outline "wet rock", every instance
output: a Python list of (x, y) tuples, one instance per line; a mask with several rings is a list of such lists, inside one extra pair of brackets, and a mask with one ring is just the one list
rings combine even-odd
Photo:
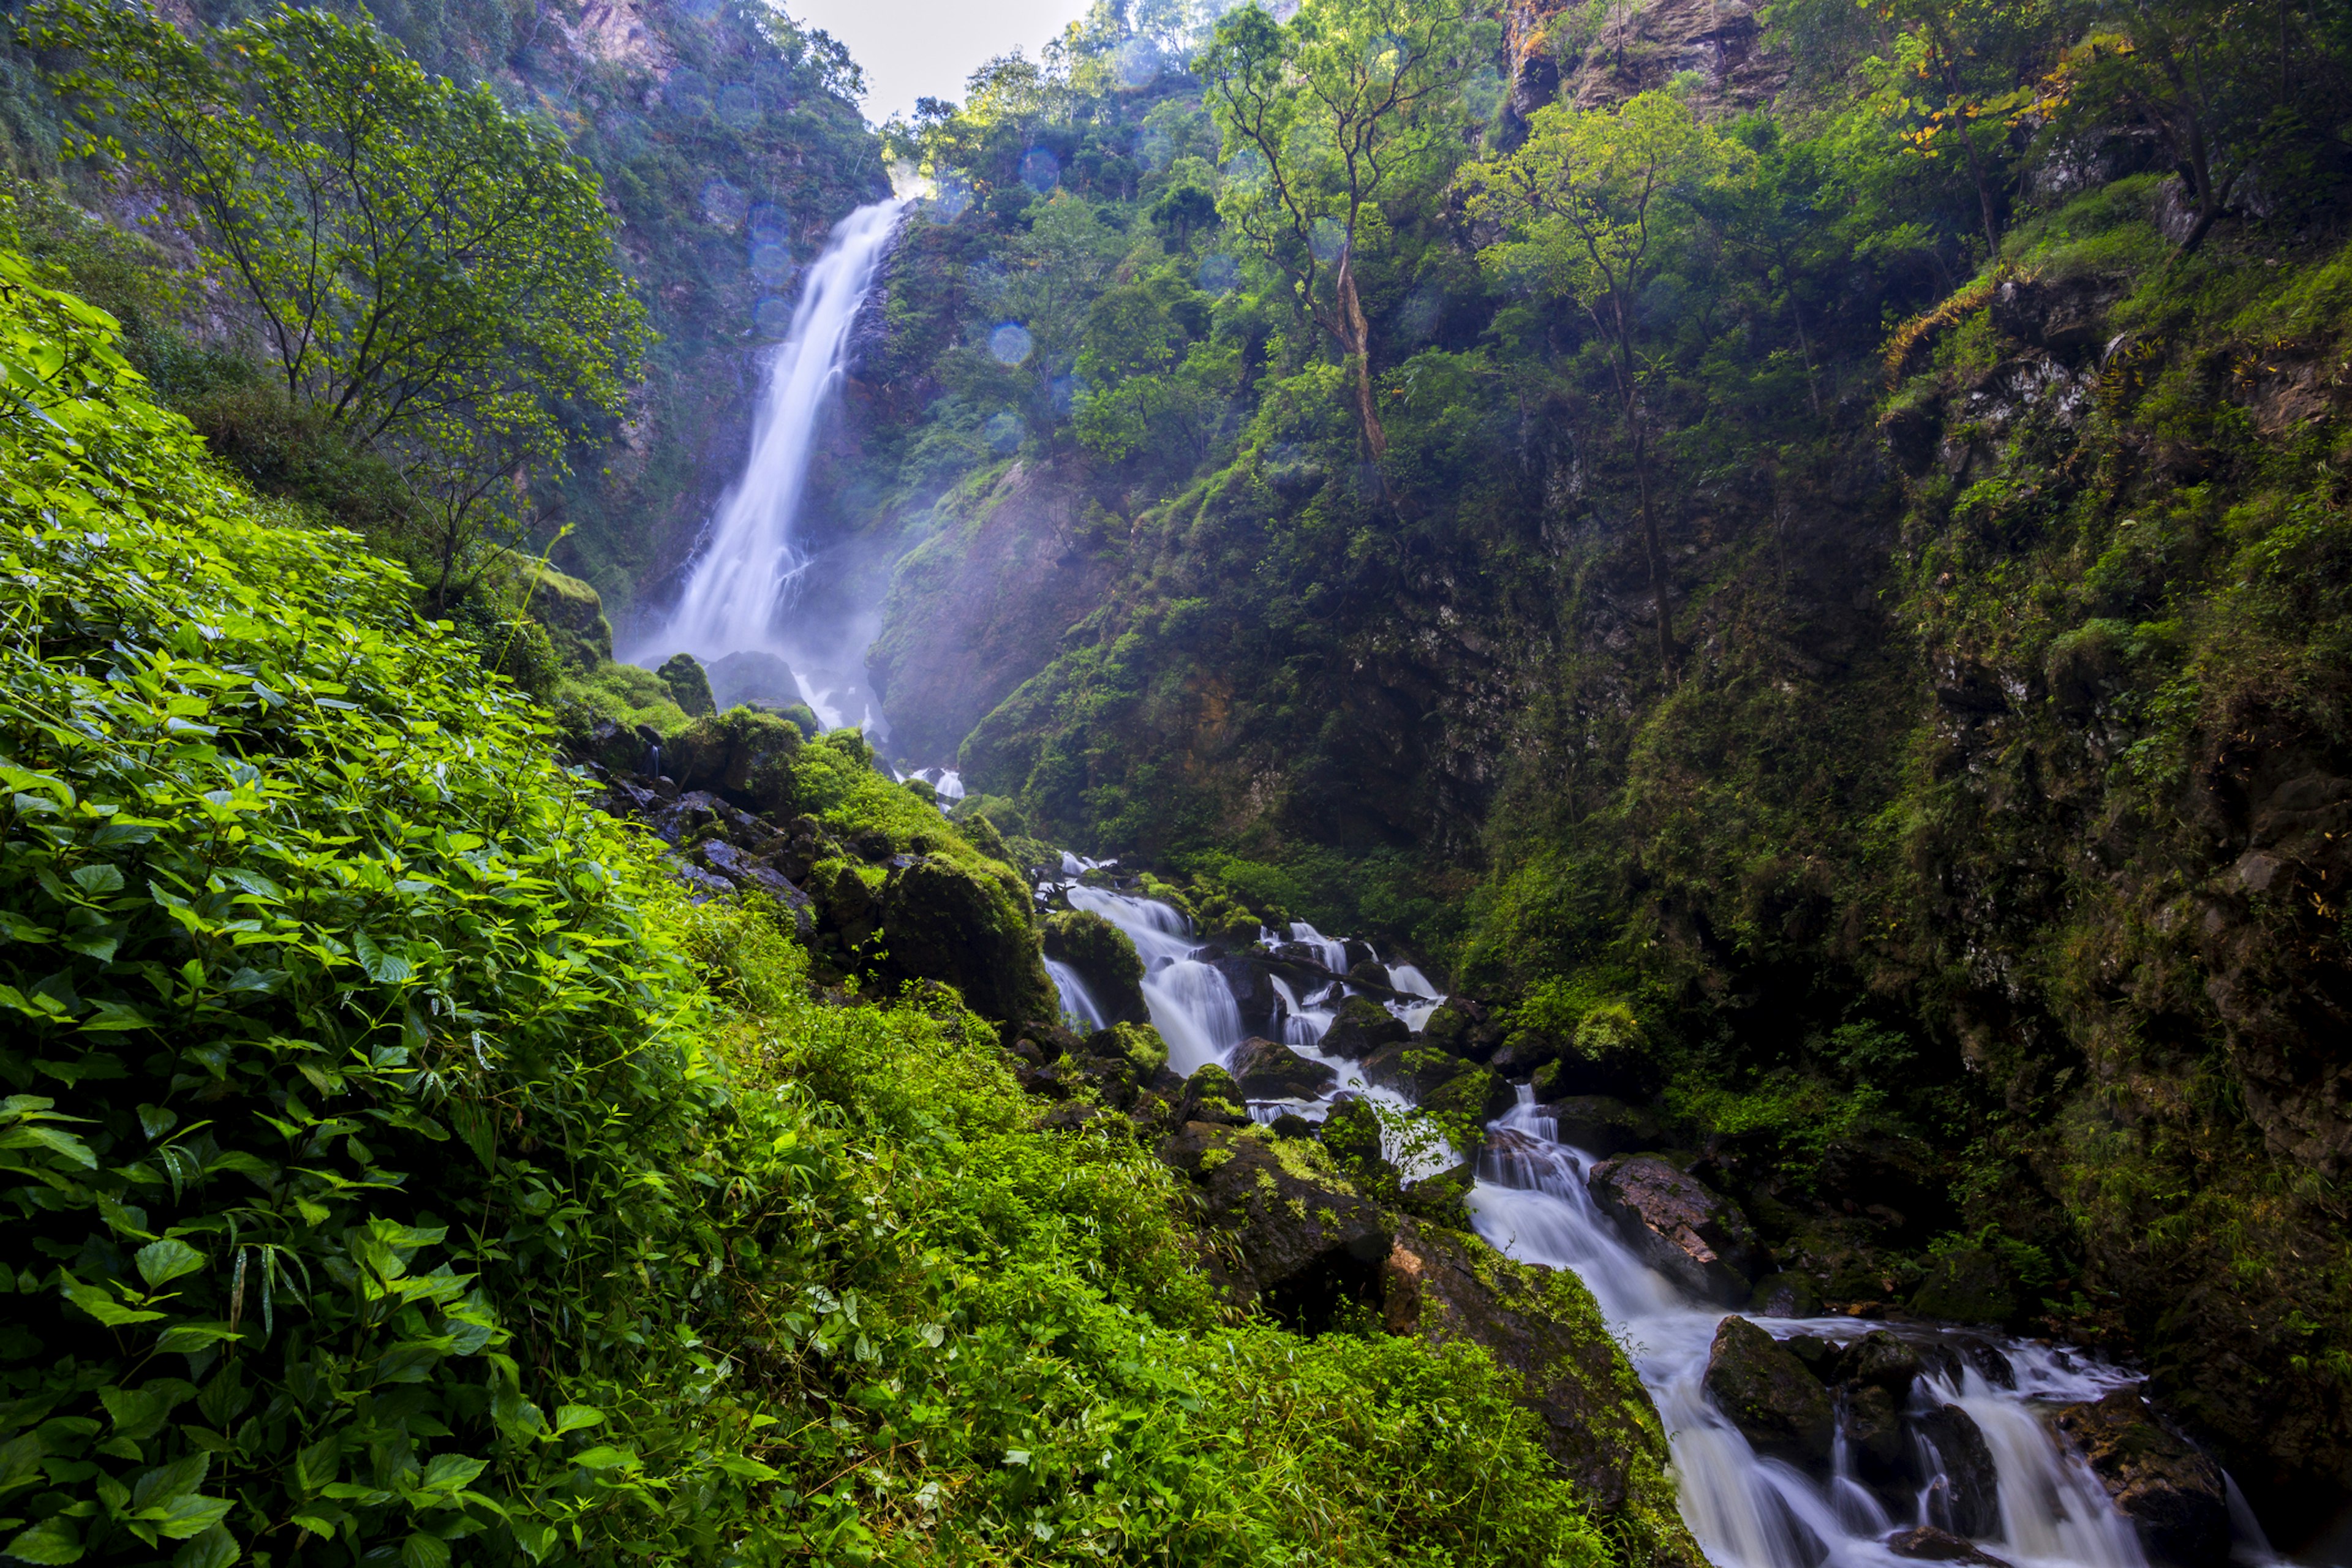
[(1681, 1521), (1665, 1468), (1665, 1442), (1654, 1408), (1612, 1340), (1588, 1290), (1573, 1274), (1512, 1263), (1470, 1236), (1407, 1219), (1399, 1224), (1382, 1270), (1381, 1306), (1384, 1326), (1392, 1333), (1416, 1335), (1439, 1347), (1462, 1342), (1483, 1346), (1497, 1363), (1521, 1380), (1520, 1403), (1538, 1417), (1547, 1451), (1607, 1526), (1628, 1540), (1627, 1559), (1663, 1568), (1702, 1568), (1703, 1561)]
[(2016, 1316), (2020, 1304), (2013, 1279), (1998, 1256), (1987, 1249), (1969, 1247), (1947, 1252), (1931, 1260), (1926, 1278), (1911, 1297), (1910, 1309), (1921, 1316), (1964, 1323), (2000, 1324)]
[(1549, 1116), (1556, 1123), (1558, 1140), (1583, 1152), (1602, 1158), (1661, 1147), (1664, 1132), (1654, 1115), (1607, 1095), (1570, 1096), (1540, 1106), (1538, 1113)]
[(1993, 1535), (2000, 1528), (1997, 1468), (1988, 1443), (1973, 1419), (1957, 1405), (1940, 1405), (1916, 1419), (1919, 1433), (1934, 1449), (1941, 1472), (1930, 1486), (1927, 1500), (1927, 1517), (1934, 1523), (1964, 1538)]
[(892, 869), (877, 902), (880, 923), (887, 934), (887, 966), (896, 976), (940, 980), (956, 987), (971, 1008), (987, 1017), (1010, 1023), (1055, 1016), (1058, 1009), (1028, 917), (1025, 890), (1008, 879), (990, 877), (942, 858), (927, 856)]
[(1754, 1231), (1738, 1206), (1663, 1160), (1648, 1156), (1629, 1156), (1601, 1163), (1591, 1171), (1587, 1184), (1596, 1202), (1640, 1256), (1696, 1295), (1728, 1303), (1746, 1300), (1750, 1291), (1750, 1278), (1763, 1257)]
[(1385, 967), (1367, 959), (1354, 963), (1346, 973), (1350, 984), (1376, 989), (1384, 992), (1390, 989), (1390, 982)]
[(1325, 1054), (1349, 1060), (1363, 1060), (1387, 1046), (1402, 1045), (1412, 1037), (1409, 1027), (1374, 1000), (1353, 995), (1339, 1002), (1333, 1022), (1318, 1045)]
[(1148, 1081), (1165, 1069), (1169, 1054), (1167, 1046), (1156, 1028), (1150, 1025), (1121, 1022), (1092, 1034), (1084, 1040), (1080, 1048), (1088, 1057), (1122, 1061), (1133, 1068), (1141, 1081)]
[(1244, 1030), (1255, 1035), (1279, 1034), (1283, 1006), (1264, 967), (1249, 956), (1236, 953), (1211, 961), (1211, 965), (1223, 978), (1235, 1001)]
[(1822, 1310), (1821, 1296), (1811, 1279), (1800, 1274), (1784, 1272), (1769, 1275), (1758, 1282), (1750, 1297), (1749, 1310), (1760, 1315), (1782, 1319), (1803, 1319), (1820, 1316)]
[(711, 898), (730, 897), (738, 891), (733, 883), (698, 866), (674, 858), (671, 863), (672, 874), (689, 889), (693, 902), (701, 903)]
[(1315, 1123), (1294, 1112), (1283, 1112), (1271, 1124), (1271, 1130), (1277, 1138), (1291, 1140), (1311, 1139), (1315, 1136)]
[(1390, 1251), (1391, 1231), (1383, 1213), (1330, 1168), (1318, 1144), (1271, 1140), (1256, 1129), (1189, 1121), (1160, 1144), (1161, 1162), (1192, 1179), (1205, 1225), (1230, 1244), (1211, 1248), (1203, 1258), (1208, 1273), (1240, 1305), (1255, 1300), (1272, 1315), (1307, 1331), (1320, 1331), (1350, 1301), (1370, 1306), (1379, 1300), (1381, 1263)]
[(873, 934), (877, 915), (876, 892), (855, 868), (845, 864), (837, 864), (833, 870), (812, 884), (823, 924), (853, 949), (863, 945)]
[(1450, 998), (1432, 1013), (1421, 1031), (1424, 1042), (1433, 1047), (1475, 1062), (1487, 1063), (1496, 1054), (1501, 1043), (1500, 1032), (1492, 1026), (1483, 1008), (1465, 998)]
[(1984, 1552), (1972, 1542), (1943, 1529), (1928, 1526), (1896, 1532), (1886, 1539), (1885, 1546), (1895, 1556), (1916, 1560), (1969, 1563), (1982, 1568), (2011, 1568), (2007, 1562)]
[(1838, 1374), (1841, 1383), (1880, 1387), (1888, 1393), (1898, 1407), (1906, 1401), (1922, 1368), (1919, 1353), (1907, 1342), (1885, 1330), (1874, 1331), (1844, 1347), (1840, 1358)]
[(2005, 1352), (1990, 1342), (1972, 1336), (1952, 1336), (1950, 1342), (1958, 1350), (1964, 1362), (1996, 1387), (2013, 1390), (2016, 1386), (2016, 1375), (2013, 1366)]
[(2163, 1568), (2218, 1568), (2229, 1558), (2230, 1532), (2226, 1489), (2221, 1467), (2161, 1421), (2134, 1391), (2118, 1389), (2095, 1403), (2072, 1405), (2058, 1412), (2054, 1424), (2078, 1447), (2118, 1508), (2130, 1519), (2152, 1562)]
[(814, 900), (770, 864), (757, 860), (725, 839), (713, 839), (698, 846), (698, 853), (706, 866), (743, 889), (762, 891), (781, 905), (793, 921), (803, 940), (812, 935), (817, 923)]
[(1796, 1335), (1779, 1341), (1782, 1347), (1797, 1357), (1825, 1386), (1834, 1383), (1842, 1347), (1833, 1342), (1814, 1335)]
[(1212, 1062), (1196, 1069), (1185, 1081), (1176, 1112), (1179, 1122), (1200, 1122), (1214, 1125), (1246, 1126), (1250, 1124), (1244, 1094), (1225, 1068)]
[(1919, 1485), (1914, 1447), (1904, 1420), (1901, 1402), (1885, 1387), (1873, 1384), (1842, 1384), (1836, 1398), (1837, 1425), (1857, 1479), (1892, 1509), (1906, 1506)]
[(1724, 1318), (1715, 1336), (1703, 1386), (1718, 1409), (1738, 1427), (1760, 1454), (1819, 1470), (1830, 1462), (1837, 1419), (1828, 1392), (1797, 1356), (1745, 1317)]
[(1243, 1041), (1234, 1050), (1229, 1064), (1231, 1074), (1245, 1096), (1255, 1100), (1288, 1099), (1309, 1100), (1321, 1095), (1337, 1078), (1333, 1068), (1309, 1059), (1276, 1042), (1255, 1037)]
[[(1449, 1118), (1462, 1133), (1475, 1140), (1482, 1133), (1486, 1122), (1507, 1110), (1516, 1099), (1512, 1087), (1492, 1072), (1457, 1058), (1428, 1052), (1451, 1066), (1435, 1083), (1419, 1091), (1418, 1105), (1433, 1115)], [(1414, 1075), (1417, 1085), (1431, 1076), (1427, 1068)]]
[(1146, 1025), (1150, 1017), (1139, 986), (1146, 970), (1130, 940), (1107, 919), (1090, 910), (1060, 910), (1045, 919), (1041, 934), (1044, 952), (1075, 969), (1109, 1021)]

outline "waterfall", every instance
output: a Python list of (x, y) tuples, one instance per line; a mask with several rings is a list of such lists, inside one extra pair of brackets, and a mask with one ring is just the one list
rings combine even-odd
[(1336, 973), (1344, 973), (1347, 969), (1344, 942), (1325, 937), (1307, 921), (1293, 921), (1290, 927), (1290, 934), (1293, 941), (1305, 944), (1318, 952), (1318, 960), (1326, 968)]
[[(1502, 1251), (1524, 1260), (1577, 1272), (1624, 1342), (1667, 1431), (1685, 1523), (1717, 1568), (1819, 1568), (1886, 1562), (1887, 1533), (1929, 1522), (1929, 1496), (1943, 1468), (1931, 1445), (1922, 1445), (1928, 1482), (1906, 1509), (1892, 1509), (1859, 1483), (1842, 1438), (1826, 1483), (1759, 1455), (1704, 1393), (1703, 1382), (1721, 1310), (1698, 1306), (1633, 1254), (1589, 1195), (1584, 1178), (1593, 1158), (1557, 1141), (1557, 1128), (1522, 1086), (1517, 1105), (1496, 1122), (1469, 1200), (1475, 1228)], [(2147, 1568), (2136, 1534), (2096, 1479), (2035, 1412), (2034, 1405), (2092, 1399), (2135, 1381), (2116, 1371), (2043, 1345), (2005, 1341), (1993, 1352), (2008, 1362), (2015, 1388), (1997, 1387), (1973, 1367), (1921, 1376), (1912, 1399), (1956, 1405), (1976, 1423), (1995, 1462), (2000, 1534), (1984, 1538), (1990, 1552), (2021, 1568)], [(1937, 1331), (1841, 1319), (1759, 1320), (1769, 1331), (1845, 1341), (1878, 1326), (1932, 1339)]]
[[(1147, 968), (1141, 989), (1152, 1021), (1170, 1048), (1170, 1068), (1185, 1075), (1206, 1064), (1224, 1062), (1244, 1037), (1239, 1006), (1226, 980), (1212, 965), (1191, 956), (1197, 945), (1180, 912), (1161, 901), (1074, 884), (1066, 890), (1072, 908), (1097, 912), (1128, 935)], [(1065, 871), (1074, 875), (1095, 865), (1065, 853)]]
[(1047, 958), (1045, 965), (1057, 990), (1063, 1013), (1072, 1027), (1087, 1034), (1107, 1027), (1108, 1020), (1099, 1005), (1092, 996), (1077, 972), (1066, 963)]
[[(656, 659), (682, 648), (707, 665), (730, 654), (758, 652), (783, 658), (792, 667), (796, 691), (761, 694), (805, 701), (828, 728), (871, 720), (870, 707), (855, 712), (848, 681), (821, 687), (810, 679), (811, 658), (802, 641), (787, 636), (786, 619), (799, 580), (811, 563), (794, 535), (817, 423), (840, 384), (853, 325), (868, 295), (905, 203), (892, 197), (857, 209), (835, 227), (824, 253), (811, 266), (787, 336), (770, 364), (744, 473), (720, 503), (688, 572), (683, 592), (665, 627), (637, 650)], [(862, 645), (822, 651), (814, 662), (831, 670), (856, 668), (863, 659)]]

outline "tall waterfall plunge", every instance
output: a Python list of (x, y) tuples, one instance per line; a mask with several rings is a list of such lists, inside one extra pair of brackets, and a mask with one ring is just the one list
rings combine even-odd
[(788, 334), (771, 363), (744, 473), (722, 500), (690, 566), (679, 600), (664, 626), (642, 639), (638, 653), (655, 661), (677, 650), (689, 652), (709, 668), (731, 655), (764, 656), (790, 667), (793, 689), (759, 693), (805, 701), (828, 728), (876, 721), (864, 692), (862, 670), (866, 637), (847, 627), (795, 625), (793, 611), (812, 560), (795, 535), (817, 423), (841, 384), (853, 325), (870, 291), (906, 203), (894, 196), (859, 208), (835, 226), (825, 251), (809, 268)]

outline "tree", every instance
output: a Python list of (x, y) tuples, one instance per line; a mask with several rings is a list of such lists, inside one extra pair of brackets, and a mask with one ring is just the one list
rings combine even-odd
[(1613, 110), (1549, 105), (1534, 116), (1528, 139), (1515, 153), (1464, 171), (1472, 216), (1499, 223), (1506, 237), (1481, 254), (1496, 270), (1533, 278), (1542, 288), (1571, 297), (1586, 310), (1602, 340), (1633, 463), (1648, 575), (1655, 606), (1660, 662), (1671, 674), (1676, 657), (1643, 395), (1646, 373), (1640, 353), (1643, 296), (1674, 247), (1676, 226), (1688, 218), (1702, 190), (1727, 182), (1750, 155), (1695, 119), (1683, 102), (1664, 93), (1650, 91)]
[(1291, 281), (1299, 306), (1337, 342), (1349, 367), (1365, 445), (1376, 463), (1387, 448), (1374, 398), (1370, 324), (1361, 302), (1357, 272), (1365, 241), (1387, 227), (1379, 205), (1446, 153), (1460, 86), (1492, 46), (1493, 26), (1457, 0), (1308, 0), (1287, 24), (1256, 6), (1238, 6), (1223, 18), (1194, 64), (1229, 160), (1241, 156), (1255, 167), (1227, 182), (1219, 205), (1229, 222)]
[(1885, 72), (1875, 102), (1890, 117), (1916, 121), (1905, 139), (1918, 154), (1932, 159), (1957, 150), (1975, 189), (1990, 261), (1999, 258), (2001, 228), (1996, 172), (2004, 141), (2020, 115), (2035, 101), (2028, 59), (2050, 31), (2047, 8), (2038, 0), (1889, 0), (1885, 14), (1900, 26), (1891, 68)]
[(161, 184), (180, 194), (199, 221), (194, 237), (206, 268), (241, 305), (242, 324), (293, 398), (317, 405), (352, 438), (395, 459), (434, 517), (440, 572), (432, 597), (446, 602), (472, 544), (488, 529), (516, 525), (528, 474), (561, 475), (572, 439), (564, 405), (618, 414), (648, 342), (644, 313), (618, 270), (597, 180), (549, 128), (505, 111), (485, 85), (467, 91), (430, 75), (377, 30), (323, 12), (287, 10), (212, 33), (202, 47), (145, 11), (57, 0), (28, 14), (26, 41), (80, 57), (57, 84), (75, 110), (72, 150), (108, 162), (118, 179)]

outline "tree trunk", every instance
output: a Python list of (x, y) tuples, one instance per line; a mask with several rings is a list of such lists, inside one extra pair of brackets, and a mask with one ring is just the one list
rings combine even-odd
[(1386, 448), (1385, 432), (1378, 417), (1374, 388), (1370, 373), (1369, 328), (1353, 279), (1351, 251), (1342, 250), (1336, 283), (1347, 333), (1344, 343), (1351, 362), (1360, 421), (1371, 460), (1376, 464), (1383, 459)]
[(1657, 620), (1658, 648), (1663, 670), (1670, 680), (1675, 677), (1677, 661), (1662, 544), (1654, 510), (1645, 440), (1634, 410), (1629, 406), (1628, 418), (1632, 426), (1640, 506), (1647, 565)]

